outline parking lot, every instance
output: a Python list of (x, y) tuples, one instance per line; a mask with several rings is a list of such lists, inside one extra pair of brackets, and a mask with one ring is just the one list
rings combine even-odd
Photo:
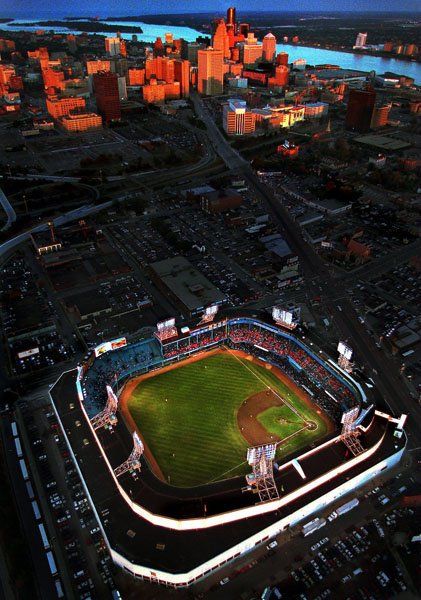
[(16, 256), (5, 264), (1, 270), (2, 283), (0, 312), (3, 329), (7, 343), (11, 372), (15, 375), (21, 375), (28, 374), (66, 360), (72, 356), (75, 349), (65, 341), (57, 324), (57, 318), (53, 306), (44, 290), (39, 287), (23, 256)]

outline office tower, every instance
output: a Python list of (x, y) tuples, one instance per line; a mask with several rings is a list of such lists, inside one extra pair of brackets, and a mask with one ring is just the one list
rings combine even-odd
[(255, 129), (255, 114), (247, 110), (247, 106), (245, 101), (236, 99), (230, 99), (227, 104), (224, 105), (223, 112), (223, 127), (227, 134), (232, 135), (243, 135), (252, 133)]
[(237, 28), (236, 19), (236, 11), (235, 7), (229, 7), (227, 10), (227, 16), (226, 25), (228, 33), (233, 35), (234, 36), (235, 36)]
[(373, 129), (375, 129), (386, 126), (388, 123), (389, 114), (391, 109), (391, 104), (382, 104), (384, 105), (375, 106), (373, 110), (370, 127)]
[(239, 28), (239, 33), (245, 37), (247, 37), (250, 31), (250, 25), (247, 23), (240, 23)]
[(118, 76), (118, 86), (119, 96), (120, 100), (127, 100), (127, 87), (126, 78), (123, 76)]
[(58, 118), (69, 114), (74, 111), (83, 110), (86, 108), (86, 102), (84, 98), (78, 97), (65, 97), (61, 98), (55, 97), (46, 97), (46, 105), (47, 111), (53, 118), (58, 119)]
[(365, 46), (366, 44), (367, 37), (367, 33), (358, 33), (354, 47), (355, 48), (361, 48)]
[(198, 83), (197, 85), (199, 93), (209, 95), (215, 95), (222, 94), (223, 90), (223, 51), (209, 47), (205, 50), (198, 50)]
[(190, 63), (186, 60), (179, 59), (174, 61), (174, 80), (180, 83), (180, 93), (181, 97), (188, 97), (190, 92)]
[(204, 45), (196, 42), (192, 42), (194, 43), (188, 43), (186, 50), (186, 53), (184, 58), (186, 58), (192, 65), (197, 65), (197, 61), (198, 51), (205, 48)]
[(274, 76), (269, 78), (268, 83), (269, 87), (284, 87), (288, 85), (289, 79), (289, 67), (282, 65), (278, 65), (280, 66), (276, 66)]
[(361, 90), (351, 89), (349, 94), (346, 117), (346, 128), (358, 132), (365, 133), (370, 130), (371, 121), (376, 98), (376, 94), (374, 90), (370, 89), (366, 90)]
[(288, 66), (289, 55), (285, 52), (280, 52), (276, 57), (276, 64), (279, 65)]
[(229, 39), (224, 19), (220, 19), (217, 24), (212, 40), (212, 45), (215, 50), (219, 50), (223, 52), (223, 58), (230, 58), (230, 50)]
[(96, 100), (98, 111), (101, 115), (106, 123), (116, 120), (120, 120), (121, 116), (121, 110), (119, 93), (118, 78), (116, 74), (109, 72), (100, 72), (93, 75), (93, 80)]
[(145, 69), (143, 68), (133, 68), (128, 70), (128, 82), (130, 86), (135, 86), (144, 85), (145, 81)]
[(262, 56), (264, 61), (271, 62), (274, 60), (276, 53), (276, 38), (272, 33), (268, 33), (263, 39), (263, 45)]
[(263, 48), (261, 44), (258, 44), (256, 37), (251, 33), (249, 33), (245, 41), (241, 44), (240, 48), (241, 48), (240, 52), (241, 60), (244, 65), (251, 65), (253, 64), (262, 57), (262, 52)]
[(71, 114), (60, 117), (59, 122), (60, 124), (66, 131), (75, 133), (89, 131), (98, 129), (102, 127), (102, 120), (100, 116), (95, 113), (85, 112), (80, 113)]
[(107, 55), (112, 56), (116, 56), (120, 55), (121, 51), (121, 43), (120, 38), (116, 37), (108, 37), (106, 38), (105, 39), (105, 48)]

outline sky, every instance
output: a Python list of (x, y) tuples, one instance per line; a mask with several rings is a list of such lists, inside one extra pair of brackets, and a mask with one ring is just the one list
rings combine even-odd
[[(124, 0), (71, 0), (0, 0), (0, 16), (7, 17), (45, 18), (55, 16), (59, 17), (66, 16), (116, 16), (150, 14), (173, 13), (210, 12), (217, 14), (224, 12), (231, 2), (220, 0)], [(362, 11), (397, 12), (420, 12), (420, 6), (417, 0), (352, 0), (296, 0), (288, 5), (289, 10), (308, 12), (335, 11), (346, 11), (357, 12)], [(273, 0), (237, 0), (234, 4), (238, 11), (271, 11), (287, 6)]]

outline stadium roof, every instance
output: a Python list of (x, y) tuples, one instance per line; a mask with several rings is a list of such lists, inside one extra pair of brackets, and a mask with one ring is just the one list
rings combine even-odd
[(187, 309), (190, 314), (196, 313), (213, 304), (222, 304), (227, 300), (226, 296), (215, 286), (197, 269), (186, 259), (181, 256), (175, 257), (153, 263), (149, 266), (155, 275), (181, 304)]

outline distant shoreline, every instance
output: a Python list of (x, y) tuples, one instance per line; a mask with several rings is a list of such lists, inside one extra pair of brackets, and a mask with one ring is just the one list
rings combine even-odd
[[(116, 31), (116, 27), (104, 21), (90, 20), (76, 20), (72, 21), (68, 20), (50, 20), (44, 21), (31, 22), (19, 22), (18, 26), (25, 27), (38, 27), (41, 29), (54, 29), (54, 27), (66, 28), (90, 33), (115, 32)], [(139, 34), (143, 33), (143, 29), (139, 26), (118, 25), (119, 32)], [(13, 25), (13, 19), (11, 23)]]

